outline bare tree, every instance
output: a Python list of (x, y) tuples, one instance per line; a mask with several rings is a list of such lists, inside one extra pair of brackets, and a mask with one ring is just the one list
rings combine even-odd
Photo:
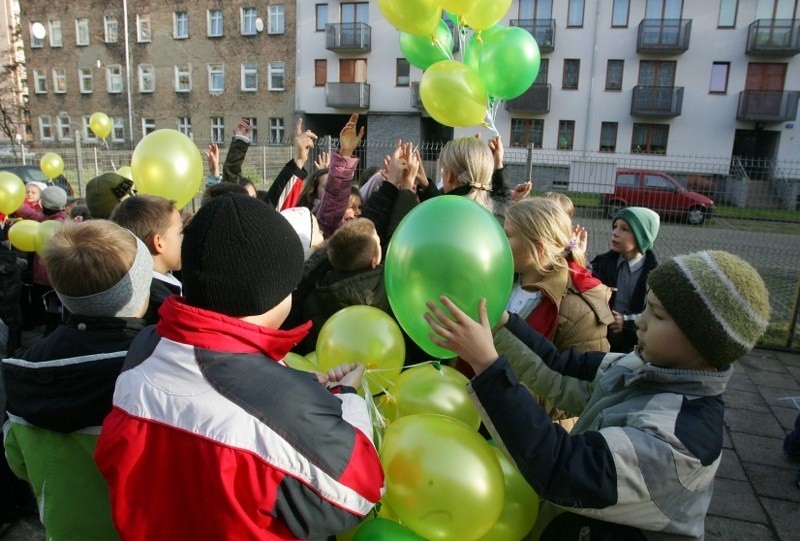
[(29, 109), (27, 96), (23, 94), (20, 81), (24, 80), (25, 68), (20, 26), (10, 26), (9, 30), (11, 35), (11, 49), (8, 57), (9, 61), (0, 67), (0, 132), (13, 142), (18, 134), (23, 135), (28, 132), (29, 120)]

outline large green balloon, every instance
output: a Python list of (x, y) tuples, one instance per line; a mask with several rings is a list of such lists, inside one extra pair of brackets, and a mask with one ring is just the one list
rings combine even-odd
[(444, 21), (440, 20), (439, 24), (432, 36), (422, 36), (401, 32), (399, 40), (401, 51), (410, 64), (424, 70), (436, 62), (451, 59), (453, 49), (453, 38), (452, 33)]
[(505, 29), (505, 26), (498, 24), (479, 32), (475, 32), (466, 43), (463, 56), (463, 62), (477, 72), (480, 73), (480, 58), (482, 53), (485, 40), (495, 33)]
[(403, 524), (429, 541), (472, 541), (485, 534), (497, 520), (503, 508), (504, 494), (502, 469), (489, 444), (474, 430), (451, 418), (439, 415), (422, 414), (403, 417), (388, 427), (380, 450), (380, 456), (385, 475), (386, 491), (384, 498)]
[(443, 195), (429, 200), (414, 208), (400, 223), (389, 245), (385, 266), (385, 281), (388, 298), (396, 318), (405, 331), (422, 349), (435, 358), (453, 358), (452, 352), (433, 343), (427, 335), (432, 331), (424, 318), (427, 300), (439, 303), (439, 296), (445, 295), (474, 320), (478, 321), (478, 306), (481, 298), (486, 298), (489, 321), (493, 325), (499, 320), (510, 295), (513, 278), (513, 259), (507, 238), (497, 219), (488, 211), (473, 201), (461, 196)]
[(536, 78), (540, 65), (540, 54), (538, 46), (530, 32), (519, 27), (510, 27), (485, 37), (479, 64), (479, 74), (485, 88), (489, 95), (502, 100), (510, 100), (524, 93), (532, 84)]
[(394, 521), (383, 518), (377, 518), (362, 525), (355, 534), (352, 541), (426, 541), (417, 535), (412, 531)]
[(434, 64), (424, 72), (420, 82), (420, 96), (427, 112), (440, 124), (453, 127), (468, 127), (481, 123), (486, 113), (487, 101), (487, 95), (486, 90), (477, 72), (469, 67), (457, 61), (451, 60), (445, 60)]
[(378, 5), (385, 18), (400, 31), (413, 34), (430, 36), (438, 26), (442, 13), (441, 7), (433, 0), (378, 0)]

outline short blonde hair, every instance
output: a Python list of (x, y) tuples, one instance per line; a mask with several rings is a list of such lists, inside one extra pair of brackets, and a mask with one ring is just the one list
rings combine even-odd
[(552, 200), (559, 204), (565, 211), (571, 219), (574, 215), (574, 204), (572, 200), (567, 196), (562, 193), (549, 191), (542, 194), (542, 197)]
[(466, 196), (495, 214), (497, 205), (491, 197), (492, 177), (494, 170), (494, 159), (487, 145), (478, 138), (465, 136), (454, 139), (446, 143), (439, 156), (439, 163), (441, 168), (450, 172), (460, 186), (470, 186), (471, 190)]
[(108, 290), (123, 278), (131, 268), (137, 254), (137, 240), (131, 232), (108, 220), (90, 220), (81, 222), (65, 222), (49, 240), (44, 249), (43, 256), (51, 283), (55, 290), (64, 295), (77, 297), (90, 295)]
[(531, 249), (536, 252), (536, 242), (541, 242), (544, 249), (546, 258), (552, 268), (547, 268), (535, 258), (533, 264), (536, 271), (543, 275), (568, 268), (568, 258), (582, 266), (585, 265), (585, 254), (572, 242), (572, 231), (571, 220), (563, 208), (553, 200), (542, 197), (535, 197), (522, 200), (510, 206), (506, 214), (506, 218), (530, 245)]
[(351, 272), (368, 268), (372, 259), (378, 252), (380, 245), (375, 239), (376, 230), (372, 221), (365, 218), (356, 218), (342, 225), (327, 241), (327, 249), (328, 257), (335, 270), (342, 272)]

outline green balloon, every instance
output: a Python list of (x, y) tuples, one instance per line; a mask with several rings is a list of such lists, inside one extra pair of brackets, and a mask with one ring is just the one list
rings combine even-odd
[(394, 521), (382, 518), (378, 518), (363, 524), (357, 531), (352, 541), (424, 541), (424, 539), (416, 534), (412, 531)]
[(404, 32), (400, 32), (399, 42), (401, 51), (410, 64), (424, 70), (434, 63), (452, 58), (453, 45), (453, 34), (442, 19), (431, 36), (417, 35)]
[(440, 295), (446, 296), (474, 320), (478, 321), (478, 306), (481, 298), (486, 298), (490, 324), (494, 325), (503, 313), (511, 291), (513, 276), (513, 259), (508, 241), (498, 221), (489, 211), (463, 196), (443, 195), (429, 200), (413, 209), (402, 221), (391, 239), (385, 262), (385, 282), (388, 298), (395, 317), (406, 332), (425, 352), (435, 358), (453, 358), (454, 353), (433, 343), (427, 335), (432, 332), (424, 317), (427, 301), (439, 302)]
[(538, 46), (534, 38), (528, 31), (518, 27), (510, 27), (483, 37), (484, 42), (481, 52), (478, 73), (488, 94), (502, 100), (510, 100), (524, 93), (534, 83), (540, 67), (540, 54)]
[(470, 38), (466, 43), (463, 56), (463, 63), (467, 65), (479, 73), (480, 60), (484, 44), (487, 39), (494, 34), (506, 28), (504, 25), (496, 24), (489, 28), (478, 32), (474, 32)]

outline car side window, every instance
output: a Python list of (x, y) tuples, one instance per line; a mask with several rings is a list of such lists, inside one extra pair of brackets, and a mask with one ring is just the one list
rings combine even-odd
[(617, 186), (624, 187), (638, 187), (638, 175), (634, 173), (622, 173), (617, 176)]
[(646, 188), (654, 189), (667, 190), (674, 190), (675, 188), (667, 179), (659, 175), (645, 175), (645, 182)]

